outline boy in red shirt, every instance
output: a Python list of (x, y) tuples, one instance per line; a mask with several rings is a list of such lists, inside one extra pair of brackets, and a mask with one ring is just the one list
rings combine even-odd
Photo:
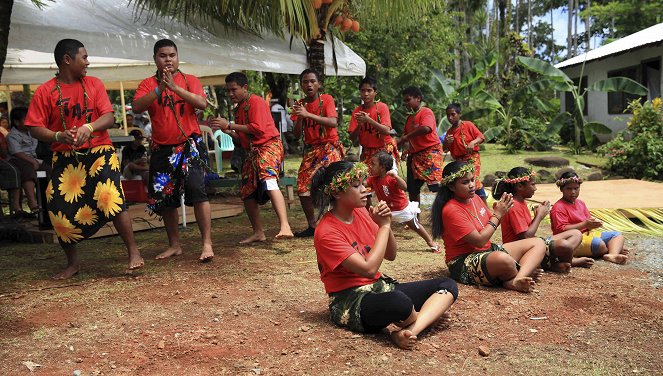
[(466, 162), (472, 160), (474, 164), (475, 174), (476, 194), (486, 201), (487, 196), (480, 179), (480, 162), (479, 145), (485, 141), (485, 138), (481, 131), (470, 121), (463, 121), (460, 119), (461, 113), (461, 108), (459, 103), (452, 103), (446, 108), (447, 119), (452, 126), (447, 130), (443, 145), (445, 149), (449, 151), (453, 159)]
[(391, 137), (392, 127), (389, 109), (387, 105), (381, 102), (375, 102), (375, 98), (377, 93), (377, 83), (375, 79), (371, 77), (365, 77), (361, 82), (359, 86), (360, 93), (363, 104), (355, 109), (352, 114), (348, 130), (350, 137), (353, 141), (358, 141), (362, 148), (360, 159), (363, 163), (370, 165), (373, 156), (380, 151), (384, 151), (391, 155), (398, 165), (400, 158), (396, 141)]
[(399, 146), (409, 145), (402, 155), (408, 155), (407, 162), (407, 186), (410, 201), (420, 202), (420, 189), (425, 182), (431, 192), (437, 192), (442, 177), (443, 157), (442, 147), (437, 132), (437, 123), (433, 111), (422, 105), (422, 91), (416, 87), (408, 87), (402, 91), (403, 101), (407, 109), (411, 111), (407, 119), (402, 136), (398, 141)]
[(334, 99), (331, 95), (319, 93), (320, 83), (318, 73), (310, 69), (306, 69), (300, 75), (301, 87), (307, 96), (296, 102), (292, 108), (293, 112), (292, 119), (295, 123), (294, 128), (295, 137), (299, 138), (303, 131), (304, 139), (304, 155), (299, 169), (297, 181), (299, 198), (308, 223), (308, 228), (294, 235), (298, 237), (310, 237), (314, 235), (316, 223), (313, 201), (310, 190), (313, 175), (319, 168), (340, 160), (344, 157), (344, 149), (339, 140), (337, 128), (337, 113)]
[(280, 231), (274, 238), (288, 238), (293, 236), (288, 222), (285, 201), (278, 185), (279, 172), (283, 163), (284, 151), (279, 132), (276, 127), (268, 104), (259, 96), (248, 93), (248, 80), (246, 74), (239, 72), (235, 72), (228, 75), (225, 80), (227, 93), (233, 103), (237, 104), (234, 125), (223, 118), (213, 118), (210, 122), (211, 127), (220, 129), (238, 141), (248, 154), (242, 169), (241, 195), (253, 229), (253, 234), (239, 243), (244, 244), (266, 240), (259, 212), (259, 205), (264, 204), (267, 200), (271, 200), (280, 222)]
[(55, 275), (54, 279), (67, 279), (78, 273), (79, 269), (77, 243), (91, 236), (111, 220), (124, 242), (129, 252), (129, 269), (141, 268), (144, 263), (134, 240), (130, 216), (127, 211), (120, 182), (120, 164), (107, 131), (114, 124), (113, 109), (103, 84), (99, 79), (87, 76), (88, 57), (86, 49), (81, 42), (71, 39), (63, 39), (57, 43), (54, 53), (55, 61), (58, 66), (58, 74), (36, 90), (32, 98), (24, 125), (30, 128), (32, 136), (44, 142), (51, 143), (53, 162), (51, 178), (46, 190), (49, 216), (61, 246), (67, 256), (67, 268)]
[(195, 111), (206, 109), (207, 103), (201, 83), (195, 76), (186, 74), (180, 71), (177, 47), (171, 40), (163, 39), (155, 43), (153, 56), (157, 69), (156, 75), (143, 80), (136, 91), (132, 105), (133, 111), (139, 113), (148, 110), (152, 124), (152, 149), (148, 189), (150, 198), (147, 207), (149, 211), (163, 217), (169, 243), (168, 249), (158, 255), (155, 259), (162, 259), (182, 254), (178, 225), (179, 221), (177, 209), (183, 192), (185, 197), (185, 204), (194, 206), (196, 221), (200, 230), (203, 244), (199, 261), (204, 262), (211, 261), (214, 255), (211, 238), (211, 210), (205, 188), (204, 176), (207, 165), (207, 150), (203, 142)]
[(418, 201), (409, 201), (404, 191), (407, 187), (406, 182), (397, 174), (394, 164), (393, 156), (384, 151), (379, 151), (372, 157), (371, 164), (371, 175), (368, 179), (366, 185), (371, 188), (376, 195), (379, 201), (385, 201), (392, 212), (392, 221), (399, 223), (405, 223), (425, 240), (431, 251), (440, 253), (439, 244), (434, 241), (422, 225), (418, 221), (417, 214), (421, 212)]

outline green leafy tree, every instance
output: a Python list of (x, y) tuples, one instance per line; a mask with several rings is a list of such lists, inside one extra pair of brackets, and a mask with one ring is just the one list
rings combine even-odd
[(581, 14), (582, 18), (591, 17), (592, 29), (592, 35), (599, 36), (605, 38), (603, 43), (608, 43), (614, 40), (634, 33), (654, 25), (663, 21), (663, 0), (613, 0), (609, 1), (592, 1), (590, 9), (585, 9)]

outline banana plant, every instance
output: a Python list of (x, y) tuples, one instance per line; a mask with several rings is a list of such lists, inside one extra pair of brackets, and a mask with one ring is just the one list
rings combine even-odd
[[(536, 89), (551, 87), (560, 92), (571, 92), (575, 104), (573, 113), (562, 112), (550, 122), (551, 127), (559, 130), (565, 123), (571, 121), (574, 125), (574, 153), (579, 153), (581, 149), (581, 134), (583, 134), (587, 143), (591, 145), (594, 135), (609, 134), (613, 131), (604, 124), (599, 122), (589, 122), (583, 114), (585, 106), (584, 96), (586, 92), (592, 91), (605, 92), (624, 92), (641, 96), (645, 96), (648, 92), (647, 88), (632, 79), (621, 77), (610, 78), (596, 82), (585, 88), (574, 83), (565, 73), (546, 61), (529, 57), (520, 56), (516, 59), (520, 65), (533, 72), (540, 74), (543, 78), (532, 85), (539, 85)], [(583, 64), (581, 75), (584, 68)]]

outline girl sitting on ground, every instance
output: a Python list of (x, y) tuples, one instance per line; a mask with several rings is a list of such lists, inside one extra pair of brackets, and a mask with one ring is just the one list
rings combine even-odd
[(319, 201), (322, 212), (330, 201), (331, 209), (323, 215), (315, 230), (314, 241), (321, 280), (329, 297), (329, 307), (331, 319), (336, 324), (357, 332), (372, 333), (382, 331), (387, 332), (398, 347), (409, 349), (413, 347), (420, 332), (440, 320), (458, 296), (457, 284), (449, 278), (441, 278), (402, 284), (378, 271), (384, 259), (393, 261), (397, 254), (396, 242), (391, 227), (391, 211), (383, 200), (367, 210), (366, 206), (369, 193), (363, 183), (368, 175), (368, 168), (365, 164), (340, 161), (331, 164), (315, 175), (312, 188), (315, 198)]
[(582, 181), (574, 171), (564, 172), (556, 183), (562, 193), (562, 198), (553, 205), (550, 213), (552, 230), (554, 235), (570, 230), (579, 230), (583, 233), (581, 244), (574, 250), (574, 257), (583, 257), (602, 258), (603, 260), (619, 264), (625, 264), (628, 259), (629, 250), (624, 249), (624, 237), (619, 231), (602, 231), (596, 230), (603, 225), (601, 221), (591, 216), (590, 212), (584, 202), (578, 198)]
[(472, 163), (453, 161), (444, 168), (442, 183), (434, 201), (431, 214), (432, 220), (432, 232), (434, 239), (441, 236), (444, 242), (447, 264), (452, 278), (462, 283), (471, 285), (499, 286), (522, 292), (532, 292), (543, 271), (539, 267), (545, 253), (545, 244), (541, 238), (532, 238), (520, 240), (502, 245), (492, 243), (490, 239), (496, 231), (501, 220), (513, 204), (512, 194), (504, 194), (494, 207), (492, 215), (485, 203), (475, 192), (474, 167)]
[(367, 184), (376, 195), (378, 200), (386, 202), (390, 209), (392, 214), (392, 221), (398, 223), (405, 223), (425, 240), (431, 251), (435, 253), (440, 253), (439, 244), (433, 240), (426, 230), (419, 222), (417, 214), (421, 212), (418, 202), (412, 202), (408, 200), (404, 190), (408, 189), (406, 183), (398, 174), (394, 167), (394, 160), (393, 156), (384, 151), (378, 151), (371, 159), (371, 176), (367, 179)]
[[(513, 198), (513, 206), (502, 219), (501, 227), (503, 244), (534, 237), (542, 220), (549, 214), (551, 205), (549, 201), (545, 201), (534, 208), (534, 219), (532, 216), (525, 200), (531, 198), (537, 190), (535, 178), (536, 173), (529, 169), (522, 167), (515, 167), (509, 171), (506, 177), (497, 181), (492, 190), (493, 199), (499, 200), (504, 194), (511, 194)], [(580, 230), (572, 229), (543, 239), (546, 245), (546, 253), (541, 264), (542, 269), (566, 273), (570, 271), (571, 266), (591, 267), (593, 259), (585, 257), (573, 258), (573, 251), (580, 244), (582, 236)]]

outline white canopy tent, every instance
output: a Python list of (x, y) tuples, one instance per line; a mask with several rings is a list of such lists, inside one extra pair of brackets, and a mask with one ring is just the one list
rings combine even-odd
[[(205, 85), (206, 77), (219, 79), (230, 72), (244, 70), (298, 74), (307, 67), (305, 46), (298, 40), (289, 41), (273, 35), (259, 36), (217, 28), (219, 32), (212, 33), (191, 27), (170, 18), (155, 17), (149, 18), (147, 13), (136, 14), (128, 0), (73, 0), (46, 2), (46, 7), (40, 10), (29, 0), (15, 0), (12, 13), (8, 45), (8, 52), (0, 85), (0, 90), (22, 90), (22, 84), (38, 85), (52, 78), (57, 69), (53, 59), (53, 49), (59, 40), (65, 38), (79, 39), (86, 47), (90, 63), (88, 74), (100, 78), (109, 89), (135, 88), (140, 81), (154, 73), (155, 67), (152, 59), (154, 42), (163, 38), (171, 39), (177, 44), (180, 57), (180, 68), (185, 72), (197, 75)], [(338, 73), (333, 66), (331, 41), (325, 42), (326, 75), (363, 76), (366, 70), (365, 61), (340, 41), (335, 39), (334, 45), (338, 67)]]

